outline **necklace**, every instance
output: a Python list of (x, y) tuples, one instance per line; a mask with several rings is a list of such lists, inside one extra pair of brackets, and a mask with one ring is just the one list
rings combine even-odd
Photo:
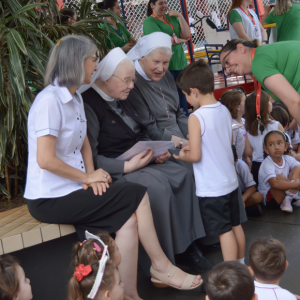
[[(125, 117), (127, 120), (128, 124), (126, 125), (129, 125), (133, 132), (134, 130), (130, 121), (130, 120), (124, 110), (122, 110), (125, 115)], [(121, 118), (122, 119), (123, 119), (122, 115), (111, 105), (110, 105), (113, 109)]]
[(164, 95), (162, 91), (161, 87), (159, 87), (160, 89), (161, 96), (158, 95), (158, 93), (154, 87), (154, 86), (151, 85), (151, 86), (159, 98), (162, 98), (163, 102), (166, 112), (166, 113), (168, 117), (168, 119), (170, 119), (169, 112), (165, 99)]

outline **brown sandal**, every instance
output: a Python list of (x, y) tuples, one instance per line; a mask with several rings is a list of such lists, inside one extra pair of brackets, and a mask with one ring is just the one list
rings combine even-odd
[(182, 285), (182, 287), (178, 287), (171, 284), (170, 285), (170, 280), (172, 279), (176, 272), (178, 268), (176, 266), (172, 265), (172, 266), (168, 273), (166, 274), (161, 273), (153, 269), (152, 265), (150, 269), (151, 276), (152, 274), (151, 280), (154, 286), (159, 288), (172, 287), (176, 289), (183, 290), (191, 290), (199, 287), (203, 282), (202, 278), (199, 284), (195, 286), (192, 286), (193, 281), (196, 276), (197, 275), (194, 275), (188, 274), (185, 279)]

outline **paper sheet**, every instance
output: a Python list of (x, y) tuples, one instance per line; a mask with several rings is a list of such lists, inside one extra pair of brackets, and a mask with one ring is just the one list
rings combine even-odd
[(152, 149), (154, 152), (154, 156), (152, 160), (152, 161), (164, 154), (166, 150), (172, 149), (176, 149), (176, 145), (174, 142), (170, 141), (139, 141), (130, 149), (115, 159), (123, 161), (128, 161), (133, 157), (138, 154), (144, 151), (144, 150), (148, 150)]

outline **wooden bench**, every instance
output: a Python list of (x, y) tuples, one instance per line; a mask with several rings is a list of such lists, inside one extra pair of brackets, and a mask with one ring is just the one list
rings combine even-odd
[(52, 224), (42, 223), (31, 216), (28, 210), (27, 204), (22, 206), (0, 213), (0, 255), (9, 253), (43, 243), (75, 232), (75, 229), (73, 225)]

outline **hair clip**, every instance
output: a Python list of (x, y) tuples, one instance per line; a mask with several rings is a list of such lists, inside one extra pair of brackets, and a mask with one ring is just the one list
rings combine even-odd
[[(103, 246), (104, 247), (106, 246), (104, 242), (100, 239), (101, 238), (97, 236), (92, 234), (86, 230), (85, 232), (85, 236), (87, 240), (92, 239), (94, 239), (100, 242)], [(110, 261), (110, 256), (108, 252), (107, 253), (108, 258)]]
[(96, 243), (94, 241), (94, 246), (95, 246), (94, 250), (98, 252), (101, 252), (101, 250), (100, 246)]
[(60, 39), (58, 39), (56, 44), (59, 45), (61, 45), (59, 44), (63, 41)]
[(85, 277), (92, 272), (92, 269), (90, 265), (84, 266), (84, 264), (81, 264), (75, 268), (75, 271), (73, 275), (76, 276), (78, 282), (82, 281), (84, 277)]
[(80, 242), (80, 248), (86, 241), (85, 239), (81, 244)]

